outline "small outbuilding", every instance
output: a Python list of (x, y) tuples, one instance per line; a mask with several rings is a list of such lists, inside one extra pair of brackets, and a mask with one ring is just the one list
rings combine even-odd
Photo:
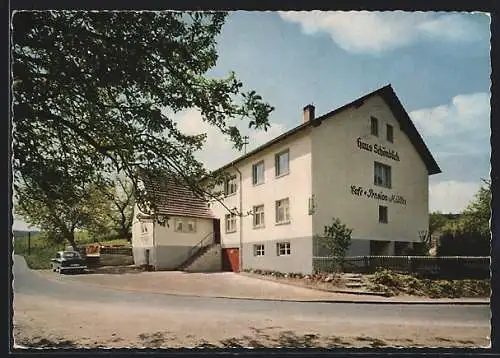
[(214, 217), (206, 201), (196, 195), (179, 179), (170, 174), (141, 173), (141, 178), (144, 189), (148, 195), (154, 202), (154, 212), (144, 213), (136, 205), (134, 209), (134, 216), (132, 228), (132, 242), (134, 262), (138, 266), (147, 265), (156, 270), (179, 270), (205, 272), (220, 271), (222, 267), (220, 240), (219, 220)]

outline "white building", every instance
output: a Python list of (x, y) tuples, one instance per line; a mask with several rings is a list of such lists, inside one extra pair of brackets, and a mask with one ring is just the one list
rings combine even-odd
[(224, 200), (225, 207), (237, 209), (243, 216), (231, 215), (217, 200), (211, 203), (212, 213), (221, 220), (221, 240), (223, 261), (233, 270), (254, 268), (291, 272), (312, 272), (313, 256), (323, 255), (314, 237), (323, 234), (324, 226), (331, 223), (333, 217), (337, 217), (353, 230), (349, 256), (402, 254), (412, 243), (420, 241), (419, 234), (428, 230), (428, 175), (440, 173), (440, 169), (390, 85), (388, 85), (324, 115), (315, 118), (313, 105), (305, 106), (303, 123), (219, 169), (231, 173), (234, 179), (225, 184), (227, 196)]

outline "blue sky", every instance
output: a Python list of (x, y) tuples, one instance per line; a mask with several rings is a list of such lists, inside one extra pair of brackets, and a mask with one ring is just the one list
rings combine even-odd
[[(210, 75), (223, 76), (233, 69), (247, 88), (255, 89), (276, 108), (271, 117), (272, 126), (269, 133), (250, 132), (250, 149), (299, 124), (302, 119), (302, 108), (311, 102), (316, 106), (316, 115), (321, 115), (387, 84), (391, 84), (444, 173), (430, 176), (430, 211), (457, 212), (462, 210), (480, 187), (482, 178), (489, 178), (490, 138), (490, 44), (489, 16), (483, 13), (389, 12), (314, 12), (232, 12), (218, 41), (219, 62)], [(209, 167), (216, 168), (237, 156), (215, 131), (201, 124), (208, 135), (206, 152), (199, 156)], [(180, 120), (186, 130), (195, 133), (200, 131), (199, 115), (193, 110)], [(213, 152), (221, 153), (215, 158)]]
[[(313, 102), (318, 116), (390, 83), (414, 122), (444, 173), (430, 176), (430, 211), (457, 212), (463, 209), (481, 185), (481, 178), (489, 178), (490, 142), (490, 17), (483, 13), (390, 12), (240, 12), (231, 12), (218, 39), (219, 58), (217, 65), (209, 74), (216, 77), (223, 76), (234, 70), (247, 89), (254, 89), (276, 108), (271, 117), (271, 128), (266, 132), (247, 131), (243, 122), (240, 126), (250, 137), (249, 150), (298, 125), (302, 119), (302, 107)], [(215, 130), (201, 122), (199, 113), (193, 109), (178, 114), (179, 126), (189, 133), (207, 132), (206, 150), (198, 155), (213, 170), (239, 155)], [(15, 226), (22, 229), (24, 223), (16, 221)]]

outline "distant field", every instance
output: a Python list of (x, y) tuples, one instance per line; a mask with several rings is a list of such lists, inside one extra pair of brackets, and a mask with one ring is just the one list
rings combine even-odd
[[(67, 243), (57, 244), (50, 242), (39, 232), (31, 232), (30, 246), (29, 255), (28, 252), (28, 233), (26, 232), (14, 232), (14, 254), (16, 254), (24, 256), (29, 267), (33, 269), (50, 269), (50, 260), (54, 257), (56, 252), (63, 249), (68, 245)], [(93, 242), (86, 233), (79, 232), (81, 233), (77, 233), (77, 245), (83, 245), (88, 244)], [(106, 245), (126, 245), (130, 243), (125, 239), (114, 239), (116, 240), (101, 241), (101, 244)]]

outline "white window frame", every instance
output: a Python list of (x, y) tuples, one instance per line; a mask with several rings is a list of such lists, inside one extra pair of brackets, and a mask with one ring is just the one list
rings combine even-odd
[[(390, 124), (386, 124), (386, 138), (388, 142), (394, 143), (394, 127)], [(389, 133), (391, 133), (391, 136), (389, 136)], [(389, 129), (390, 127), (390, 131)]]
[(276, 245), (277, 252), (277, 256), (290, 256), (291, 254), (291, 245), (289, 241), (285, 241), (283, 242), (278, 242)]
[[(257, 185), (262, 184), (265, 182), (265, 170), (264, 161), (262, 160), (252, 165), (252, 181), (253, 185)], [(262, 176), (263, 177), (259, 178), (258, 173), (258, 169), (261, 165), (262, 167)], [(260, 179), (261, 181), (258, 180)]]
[(188, 221), (187, 219), (186, 232), (192, 233), (196, 232), (196, 221), (193, 219), (189, 219)]
[(192, 233), (196, 232), (196, 220), (193, 218), (176, 218), (174, 221), (174, 230), (175, 232), (184, 233)]
[[(279, 225), (280, 224), (285, 224), (290, 223), (290, 207), (289, 198), (282, 198), (284, 199), (277, 200), (275, 203), (275, 223)], [(280, 220), (280, 210), (283, 210), (282, 220)]]
[(264, 244), (255, 244), (253, 245), (254, 251), (254, 256), (264, 256), (265, 254), (265, 249)]
[(237, 231), (236, 226), (236, 215), (234, 214), (226, 214), (225, 217), (225, 232), (228, 233), (232, 233)]
[[(388, 207), (383, 205), (379, 205), (379, 223), (387, 224), (389, 220), (388, 219)], [(383, 218), (383, 216), (381, 214), (383, 211), (380, 210), (383, 208), (385, 209), (385, 218)]]
[[(285, 175), (289, 173), (290, 169), (290, 156), (289, 149), (287, 149), (280, 152), (275, 155), (275, 175), (276, 177), (280, 177)], [(285, 170), (280, 167), (280, 157), (284, 155), (288, 156), (287, 157), (286, 166), (286, 170)]]
[[(177, 217), (174, 221), (174, 231), (182, 233), (184, 229), (184, 223), (182, 219), (178, 218)], [(180, 223), (180, 227), (179, 229), (179, 225)]]
[(231, 178), (225, 181), (224, 186), (224, 194), (227, 196), (232, 195), (236, 193), (238, 189), (238, 185), (237, 183), (236, 176), (232, 176)]
[(263, 205), (258, 205), (253, 207), (253, 227), (256, 228), (261, 228), (265, 226), (265, 222), (264, 205), (262, 204)]
[(392, 170), (391, 166), (378, 162), (374, 162), (374, 183), (375, 185), (387, 188), (391, 188), (392, 186)]

